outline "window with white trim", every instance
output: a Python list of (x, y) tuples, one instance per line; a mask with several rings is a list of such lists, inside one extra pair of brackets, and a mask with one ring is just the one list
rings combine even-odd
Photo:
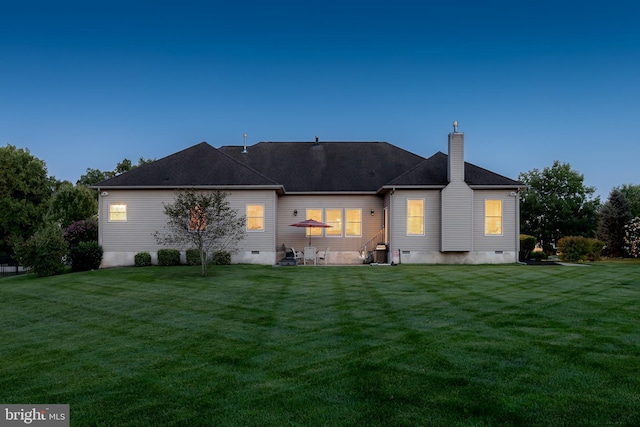
[(424, 236), (424, 199), (407, 199), (407, 207), (406, 228), (406, 232), (407, 236)]
[(248, 232), (258, 232), (265, 231), (265, 208), (264, 204), (246, 204), (246, 211), (247, 223), (246, 227)]
[(343, 217), (342, 219), (343, 209), (325, 209), (326, 224), (332, 226), (325, 229), (325, 236), (330, 237), (342, 237), (343, 229)]
[(345, 211), (346, 222), (345, 225), (345, 235), (348, 237), (362, 237), (362, 209), (351, 209), (347, 208)]
[(503, 227), (502, 218), (503, 214), (502, 209), (502, 200), (498, 199), (485, 199), (485, 235), (503, 235)]
[(127, 204), (109, 204), (109, 222), (127, 222)]

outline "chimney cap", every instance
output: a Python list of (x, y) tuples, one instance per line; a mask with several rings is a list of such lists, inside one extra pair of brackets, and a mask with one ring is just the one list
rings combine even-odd
[(459, 121), (455, 120), (453, 122), (454, 133), (457, 133), (458, 131), (458, 122)]

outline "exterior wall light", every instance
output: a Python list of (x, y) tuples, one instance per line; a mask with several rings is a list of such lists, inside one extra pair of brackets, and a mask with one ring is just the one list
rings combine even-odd
[(372, 216), (374, 216), (374, 211), (375, 210), (371, 209), (370, 214)]
[(297, 208), (296, 210), (295, 208), (293, 212), (294, 216), (297, 216), (298, 212)]

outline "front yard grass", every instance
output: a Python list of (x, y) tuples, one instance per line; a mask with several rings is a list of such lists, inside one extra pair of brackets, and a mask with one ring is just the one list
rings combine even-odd
[(43, 278), (24, 276), (0, 280), (0, 403), (70, 404), (71, 426), (603, 426), (640, 426), (640, 263), (599, 263), (589, 267), (470, 266), (324, 267), (277, 268), (262, 266), (215, 266), (206, 279), (199, 276), (199, 267), (154, 267), (113, 269)]

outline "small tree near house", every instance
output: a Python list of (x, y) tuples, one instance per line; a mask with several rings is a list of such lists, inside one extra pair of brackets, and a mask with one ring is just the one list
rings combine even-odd
[(199, 251), (201, 264), (201, 272), (203, 277), (207, 276), (208, 254), (220, 250), (235, 252), (238, 242), (245, 237), (246, 217), (238, 215), (237, 210), (231, 209), (227, 200), (228, 194), (220, 191), (206, 192), (191, 190), (183, 190), (177, 192), (173, 203), (164, 205), (164, 213), (169, 218), (164, 232), (156, 231), (153, 235), (159, 244), (184, 248), (195, 248)]

